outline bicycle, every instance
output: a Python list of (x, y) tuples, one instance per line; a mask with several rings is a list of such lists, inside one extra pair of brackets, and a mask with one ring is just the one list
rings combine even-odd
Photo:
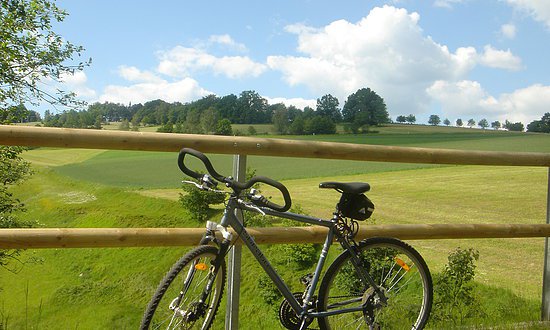
[[(374, 210), (374, 205), (364, 194), (371, 189), (368, 183), (322, 182), (319, 187), (334, 189), (342, 194), (332, 218), (328, 220), (290, 212), (291, 198), (287, 188), (281, 183), (263, 176), (256, 176), (243, 183), (219, 174), (204, 154), (192, 149), (184, 148), (179, 152), (178, 165), (182, 172), (199, 181), (183, 181), (193, 184), (198, 188), (228, 194), (224, 212), (219, 224), (208, 220), (205, 233), (197, 246), (177, 261), (161, 282), (146, 309), (141, 324), (141, 329), (208, 329), (212, 325), (223, 294), (226, 277), (225, 257), (233, 243), (234, 235), (227, 228), (232, 227), (237, 237), (241, 239), (281, 293), (284, 299), (279, 309), (279, 315), (282, 325), (288, 329), (307, 329), (316, 319), (320, 329), (346, 329), (350, 328), (387, 329), (423, 329), (430, 314), (433, 297), (433, 286), (429, 269), (420, 254), (408, 244), (394, 238), (375, 237), (356, 242), (354, 238), (358, 230), (358, 221), (368, 219)], [(236, 216), (236, 210), (244, 210), (326, 227), (328, 231), (314, 272), (301, 278), (305, 288), (304, 292), (293, 293), (281, 278)], [(258, 183), (267, 184), (280, 192), (284, 201), (283, 205), (273, 202), (252, 187)], [(340, 243), (343, 250), (327, 268), (321, 280), (321, 276), (333, 239)], [(204, 175), (190, 169), (184, 162), (186, 154), (198, 158), (209, 173)], [(230, 191), (216, 190), (219, 182), (223, 183)], [(221, 238), (216, 237), (216, 232), (221, 233)]]

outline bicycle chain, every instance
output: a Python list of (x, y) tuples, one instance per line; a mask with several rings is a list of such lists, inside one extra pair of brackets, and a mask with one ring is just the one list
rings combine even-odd
[(356, 295), (351, 295), (335, 296), (328, 297), (331, 298), (337, 299), (340, 298), (356, 297), (364, 296), (362, 295), (364, 294), (358, 294)]

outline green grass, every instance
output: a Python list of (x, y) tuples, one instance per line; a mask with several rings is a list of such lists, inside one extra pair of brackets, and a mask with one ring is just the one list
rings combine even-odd
[[(427, 167), (420, 165), (326, 161), (268, 157), (249, 157), (250, 164), (258, 173), (284, 179), (295, 203), (312, 215), (329, 217), (339, 196), (335, 191), (318, 189), (318, 183), (325, 180), (366, 181), (373, 185), (369, 196), (377, 206), (372, 222), (379, 224), (410, 223), (544, 223), (546, 208), (547, 168), (456, 166)], [(0, 316), (9, 318), (9, 329), (34, 328), (135, 329), (147, 302), (162, 276), (187, 248), (114, 248), (110, 249), (55, 249), (29, 250), (23, 253), (22, 259), (39, 258), (41, 263), (25, 265), (17, 275), (0, 269)], [(160, 187), (177, 188), (182, 177), (176, 167), (174, 153), (133, 152), (52, 149), (34, 149), (24, 156), (36, 165), (37, 174), (13, 191), (27, 206), (26, 219), (36, 219), (45, 227), (197, 227), (176, 200), (149, 196), (173, 196), (175, 191), (163, 194), (164, 190), (142, 191)], [(477, 279), (484, 305), (492, 311), (490, 317), (474, 322), (488, 325), (536, 321), (539, 317), (542, 277), (544, 239), (526, 239), (442, 240), (410, 241), (425, 257), (433, 273), (441, 271), (449, 253), (457, 247), (474, 247), (480, 251)], [(321, 139), (338, 139), (343, 142), (394, 143), (409, 145), (525, 151), (549, 151), (548, 136), (497, 132), (489, 133), (479, 130), (438, 128), (436, 134), (428, 127), (382, 127), (377, 134), (356, 136), (346, 135), (315, 137)], [(264, 305), (257, 288), (260, 269), (249, 253), (245, 251), (243, 263), (240, 317), (247, 329), (280, 329), (274, 306)], [(310, 271), (286, 263), (275, 246), (262, 246), (294, 291), (304, 290), (298, 278)], [(231, 170), (231, 157), (214, 155), (215, 165), (225, 174)], [(214, 328), (223, 328), (224, 308), (223, 302)], [(416, 129), (410, 135), (405, 129)], [(334, 258), (335, 248), (328, 258)]]
[[(24, 328), (24, 322), (44, 328), (136, 328), (147, 301), (159, 280), (186, 248), (127, 248), (123, 249), (60, 249), (28, 250), (23, 256), (43, 258), (43, 263), (26, 265), (18, 275), (3, 271), (0, 277), (0, 302), (4, 315), (9, 315), (13, 329)], [(369, 181), (373, 187), (369, 196), (376, 204), (374, 223), (543, 223), (545, 208), (546, 170), (538, 168), (507, 168), (472, 166), (458, 166), (352, 176), (341, 176), (333, 179), (352, 181)], [(186, 213), (175, 201), (145, 197), (125, 189), (68, 179), (45, 167), (15, 192), (29, 208), (26, 218), (38, 220), (48, 227), (194, 227), (199, 225), (187, 219)], [(496, 239), (491, 240), (436, 240), (411, 242), (426, 258), (433, 273), (441, 271), (448, 253), (458, 246), (478, 248), (481, 256), (478, 266), (478, 282), (486, 288), (482, 296), (513, 294), (511, 301), (521, 301), (522, 308), (507, 320), (530, 321), (537, 319), (541, 287), (543, 239)], [(244, 254), (241, 307), (241, 319), (253, 328), (280, 329), (272, 306), (265, 306), (257, 290), (257, 277), (261, 271), (250, 254)], [(295, 201), (309, 213), (328, 217), (338, 196), (337, 192), (317, 189), (317, 183), (328, 178), (308, 178), (285, 181)], [(300, 291), (299, 277), (309, 272), (280, 261), (274, 263), (295, 291)], [(271, 258), (278, 259), (276, 247), (264, 246)], [(216, 329), (220, 328), (224, 313), (221, 308)], [(87, 199), (69, 197), (82, 195), (96, 197)], [(501, 310), (507, 306), (497, 305)]]
[[(150, 189), (159, 188), (176, 188), (180, 186), (181, 180), (185, 179), (177, 167), (175, 153), (123, 151), (106, 151), (83, 162), (56, 167), (55, 171), (63, 175), (77, 180), (81, 180), (116, 186)], [(251, 156), (247, 158), (247, 166), (256, 170), (257, 174), (271, 177), (278, 180), (311, 177), (365, 173), (373, 173), (385, 171), (394, 171), (427, 167), (431, 167), (435, 165), (368, 162), (330, 160)], [(232, 155), (208, 155), (218, 172), (228, 175), (232, 173)], [(205, 171), (197, 162), (190, 162), (195, 169)]]
[[(150, 189), (161, 188), (177, 188), (182, 177), (176, 166), (175, 153), (128, 151), (101, 151), (54, 149), (38, 149), (29, 151), (25, 157), (34, 161), (38, 160), (45, 164), (50, 160), (51, 166), (60, 165), (55, 169), (58, 173), (76, 179), (116, 186)], [(287, 138), (351, 143), (463, 149), (468, 150), (484, 150), (550, 152), (550, 134), (531, 134), (473, 129), (422, 126), (418, 125), (392, 125), (379, 128), (381, 133), (358, 135), (290, 136), (282, 136)], [(437, 165), (347, 161), (336, 160), (249, 156), (247, 164), (259, 174), (283, 180), (313, 177), (327, 177), (335, 175), (347, 175), (437, 167)], [(209, 155), (219, 172), (229, 175), (232, 171), (232, 155)]]

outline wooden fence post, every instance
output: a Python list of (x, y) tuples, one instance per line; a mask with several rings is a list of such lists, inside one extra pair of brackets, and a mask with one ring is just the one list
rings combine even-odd
[[(240, 245), (234, 245), (229, 253), (228, 260), (227, 303), (225, 329), (228, 330), (238, 330), (238, 325), (239, 304), (240, 296), (241, 264), (242, 246)], [(246, 155), (235, 155), (233, 165), (233, 175), (236, 180), (243, 183), (246, 179)], [(236, 211), (236, 217), (242, 222), (242, 213)]]
[[(542, 303), (541, 306), (541, 319), (544, 321), (550, 321), (550, 259), (550, 252), (549, 239), (547, 236), (545, 239), (545, 255), (543, 273)], [(546, 223), (550, 225), (550, 166), (548, 169), (548, 181), (547, 200), (547, 204), (546, 208), (547, 212), (546, 217)]]

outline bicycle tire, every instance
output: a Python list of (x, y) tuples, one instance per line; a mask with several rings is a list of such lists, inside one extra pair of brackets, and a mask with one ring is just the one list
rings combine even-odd
[(329, 267), (322, 280), (319, 291), (318, 310), (323, 311), (356, 307), (362, 307), (362, 311), (339, 314), (318, 319), (320, 329), (362, 329), (423, 329), (429, 317), (433, 299), (433, 283), (428, 267), (420, 254), (409, 245), (397, 239), (380, 237), (363, 240), (358, 245), (363, 265), (388, 298), (386, 306), (381, 303), (373, 289), (366, 284), (362, 284), (355, 269), (351, 263), (351, 256), (348, 250), (339, 255)]
[[(156, 291), (148, 305), (142, 319), (140, 329), (209, 329), (214, 319), (222, 297), (226, 278), (226, 267), (225, 260), (222, 261), (217, 272), (213, 271), (213, 263), (218, 255), (218, 248), (204, 245), (194, 248), (177, 261), (160, 283)], [(212, 290), (206, 298), (206, 304), (200, 301), (200, 296), (203, 292), (210, 276), (214, 276)], [(183, 293), (178, 304), (177, 299)]]

